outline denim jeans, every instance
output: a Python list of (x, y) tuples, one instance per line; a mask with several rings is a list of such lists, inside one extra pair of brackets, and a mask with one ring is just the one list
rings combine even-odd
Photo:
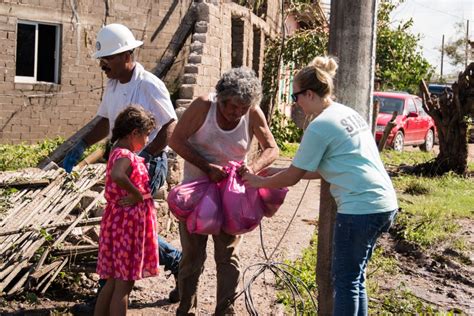
[(334, 306), (333, 311), (333, 316), (346, 315), (368, 315), (367, 296), (365, 282), (367, 264), (371, 256), (376, 243), (377, 238), (384, 232), (388, 231), (395, 217), (397, 210), (389, 212), (360, 215), (353, 215), (337, 213), (335, 223), (333, 243), (332, 268)]
[(177, 277), (179, 266), (182, 256), (182, 252), (175, 248), (171, 245), (167, 243), (164, 239), (159, 236), (158, 235), (159, 251), (159, 257), (160, 265), (164, 265), (164, 270), (169, 272)]

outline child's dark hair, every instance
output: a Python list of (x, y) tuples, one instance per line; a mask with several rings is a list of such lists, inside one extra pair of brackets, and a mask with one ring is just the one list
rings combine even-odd
[(142, 133), (150, 133), (156, 126), (155, 120), (152, 114), (140, 107), (132, 105), (123, 110), (116, 118), (114, 127), (112, 133), (111, 144), (115, 143), (118, 139), (122, 138), (133, 132), (133, 130), (138, 129)]

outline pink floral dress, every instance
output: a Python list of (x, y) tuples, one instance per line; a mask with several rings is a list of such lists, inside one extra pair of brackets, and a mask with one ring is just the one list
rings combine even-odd
[[(102, 279), (112, 278), (129, 281), (157, 275), (159, 266), (156, 214), (148, 183), (149, 179), (144, 159), (124, 148), (116, 148), (111, 152), (106, 171), (105, 196), (107, 204), (101, 223), (97, 272)], [(119, 199), (127, 196), (127, 192), (111, 180), (110, 173), (115, 162), (121, 158), (128, 158), (131, 162), (132, 171), (130, 177), (131, 182), (135, 185), (144, 196), (149, 195), (143, 202), (130, 206), (122, 206), (118, 204)]]

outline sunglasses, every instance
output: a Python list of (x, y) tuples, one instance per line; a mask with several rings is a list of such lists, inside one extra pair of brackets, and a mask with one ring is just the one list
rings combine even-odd
[(299, 95), (306, 92), (309, 89), (306, 89), (302, 90), (298, 92), (291, 94), (291, 98), (293, 102), (297, 102), (298, 98), (298, 94)]

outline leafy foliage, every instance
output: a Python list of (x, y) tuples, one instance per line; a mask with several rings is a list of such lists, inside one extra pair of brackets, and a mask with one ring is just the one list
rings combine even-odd
[(303, 1), (294, 1), (287, 10), (286, 14), (291, 13), (298, 17), (298, 12), (314, 18), (305, 19), (305, 27), (297, 30), (293, 35), (287, 36), (283, 42), (279, 39), (268, 39), (265, 45), (265, 61), (263, 69), (263, 77), (262, 84), (264, 93), (261, 107), (269, 122), (274, 111), (276, 97), (279, 87), (279, 71), (284, 68), (282, 65), (288, 65), (291, 69), (301, 67), (307, 64), (316, 56), (326, 54), (327, 50), (328, 37), (328, 33), (320, 19), (317, 18), (318, 14), (312, 5)]
[(289, 119), (283, 114), (278, 110), (276, 110), (272, 117), (272, 121), (270, 127), (272, 133), (279, 148), (283, 150), (287, 149), (287, 142), (292, 143), (299, 143), (303, 134), (303, 130), (297, 127), (293, 121)]
[(13, 170), (30, 167), (35, 167), (39, 161), (46, 157), (58, 147), (64, 140), (59, 137), (52, 139), (48, 139), (31, 145), (27, 144), (13, 145), (0, 145), (0, 171)]
[(295, 155), (298, 149), (299, 145), (299, 143), (287, 143), (289, 142), (285, 143), (285, 148), (280, 148), (280, 156), (288, 158), (293, 158)]
[[(327, 27), (310, 1), (294, 1), (287, 10), (286, 14), (292, 14), (298, 21), (301, 27), (294, 34), (287, 36), (283, 42), (279, 39), (269, 39), (266, 43), (263, 85), (264, 96), (262, 102), (262, 108), (268, 120), (274, 123), (272, 116), (275, 106), (277, 92), (279, 88), (279, 82), (280, 70), (284, 69), (282, 64), (291, 69), (299, 69), (310, 62), (317, 56), (327, 54), (329, 35)], [(382, 89), (389, 89), (415, 92), (421, 79), (428, 79), (433, 75), (433, 70), (427, 60), (423, 57), (419, 48), (419, 36), (410, 33), (410, 29), (413, 24), (412, 20), (400, 24), (394, 29), (391, 25), (390, 13), (395, 9), (399, 2), (398, 0), (383, 0), (380, 4), (378, 15), (377, 36), (376, 57), (377, 65), (376, 76), (382, 80)]]
[[(444, 46), (444, 51), (446, 55), (450, 60), (450, 63), (454, 66), (464, 66), (465, 62), (465, 56), (466, 42), (465, 31), (466, 27), (464, 22), (459, 22), (455, 24), (456, 33), (459, 36), (455, 38), (450, 38), (448, 42)], [(439, 50), (441, 51), (442, 49), (440, 46)]]
[(411, 33), (410, 30), (413, 24), (413, 19), (400, 23), (395, 29), (391, 25), (390, 15), (400, 2), (395, 0), (385, 0), (380, 3), (378, 14), (377, 29), (376, 56), (376, 61), (377, 65), (376, 76), (380, 78), (382, 83), (382, 90), (390, 89), (414, 93), (421, 79), (429, 80), (433, 74), (433, 69), (427, 60), (423, 57), (418, 44), (420, 37)]
[(301, 68), (311, 62), (315, 57), (326, 54), (328, 45), (329, 35), (326, 25), (321, 19), (318, 12), (311, 3), (300, 2), (298, 3), (293, 3), (288, 9), (288, 13), (291, 13), (299, 23), (300, 27), (294, 34), (286, 38), (282, 53), (283, 62), (288, 65), (293, 65), (295, 69)]

